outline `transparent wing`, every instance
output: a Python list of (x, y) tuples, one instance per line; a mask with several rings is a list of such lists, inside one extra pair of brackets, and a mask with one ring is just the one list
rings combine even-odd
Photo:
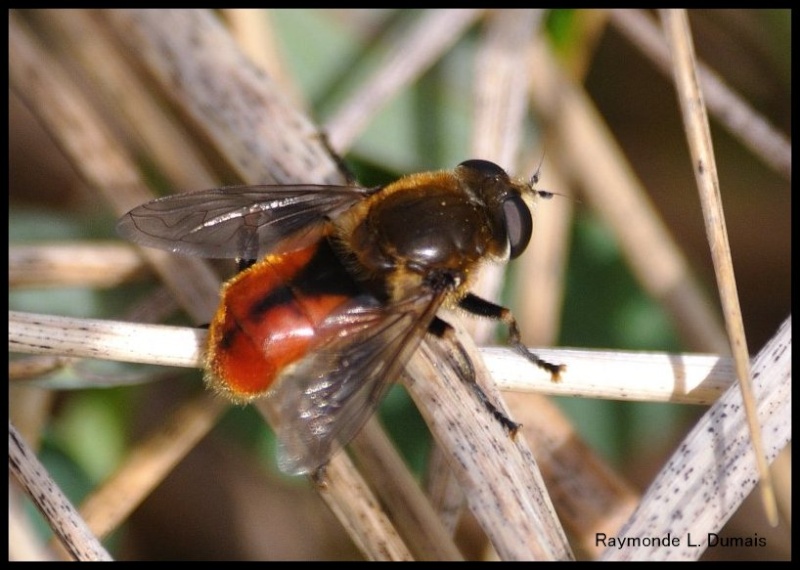
[(323, 233), (326, 220), (349, 208), (370, 193), (369, 189), (350, 186), (310, 185), (264, 185), (219, 188), (197, 192), (167, 196), (136, 207), (118, 220), (116, 228), (121, 236), (140, 245), (186, 254), (212, 258), (235, 258), (256, 259), (280, 246), (284, 250), (307, 245), (319, 239)]
[(279, 466), (284, 472), (298, 474), (312, 472), (328, 461), (332, 453), (349, 442), (358, 432), (377, 407), (387, 390), (403, 371), (405, 363), (417, 348), (443, 299), (443, 295), (429, 292), (387, 307), (374, 303), (355, 302), (323, 324), (331, 329), (335, 336), (281, 376), (281, 383), (275, 395), (280, 421), (278, 428), (279, 450)]

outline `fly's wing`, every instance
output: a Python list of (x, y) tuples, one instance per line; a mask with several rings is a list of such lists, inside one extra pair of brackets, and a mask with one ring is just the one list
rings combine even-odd
[(331, 317), (322, 325), (331, 329), (331, 338), (282, 375), (275, 397), (280, 421), (278, 428), (279, 452), (279, 466), (285, 473), (300, 474), (312, 472), (328, 461), (332, 453), (347, 444), (357, 433), (375, 410), (393, 381), (399, 377), (407, 361), (418, 347), (443, 299), (443, 293), (427, 292), (387, 307), (358, 299), (342, 311)]
[(163, 197), (134, 208), (118, 220), (116, 228), (121, 236), (140, 245), (181, 253), (211, 258), (233, 258), (256, 259), (280, 246), (284, 251), (309, 245), (320, 238), (324, 232), (326, 220), (339, 214), (367, 196), (372, 191), (363, 187), (316, 185), (266, 185), (220, 188)]

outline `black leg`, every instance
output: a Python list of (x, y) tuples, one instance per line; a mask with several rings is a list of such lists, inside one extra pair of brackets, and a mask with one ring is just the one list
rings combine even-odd
[[(502, 411), (495, 406), (477, 382), (474, 368), (470, 359), (462, 345), (455, 337), (454, 330), (450, 324), (436, 316), (429, 326), (429, 332), (438, 338), (450, 340), (450, 344), (446, 349), (442, 349), (443, 358), (450, 361), (455, 369), (459, 370), (459, 377), (469, 385), (480, 401), (500, 424), (508, 431), (512, 438), (516, 435), (521, 425), (513, 421)], [(450, 349), (454, 345), (458, 351), (457, 358)]]
[(321, 465), (309, 474), (311, 480), (319, 489), (323, 489), (327, 488), (327, 469), (328, 463), (327, 461)]
[(333, 159), (339, 171), (345, 178), (346, 184), (355, 186), (357, 183), (356, 177), (344, 161), (342, 157), (331, 147), (327, 133), (323, 131), (319, 131), (318, 134), (322, 144), (331, 158)]
[(257, 261), (254, 259), (250, 259), (236, 258), (237, 268), (237, 273), (245, 270), (252, 266)]
[(443, 338), (447, 334), (452, 335), (452, 327), (445, 321), (437, 316), (434, 316), (434, 318), (431, 322), (428, 327), (428, 332), (432, 334), (438, 338)]
[(501, 321), (507, 325), (509, 330), (508, 343), (519, 353), (537, 366), (549, 372), (554, 383), (561, 380), (560, 375), (567, 367), (562, 364), (556, 365), (545, 361), (529, 350), (521, 343), (519, 330), (516, 320), (510, 310), (506, 308), (483, 299), (469, 292), (458, 304), (461, 308), (475, 315)]

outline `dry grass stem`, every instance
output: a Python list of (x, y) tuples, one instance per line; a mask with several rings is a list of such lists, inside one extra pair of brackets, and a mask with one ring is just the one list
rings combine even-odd
[(214, 176), (209, 164), (194, 144), (186, 143), (189, 134), (178, 118), (152, 96), (152, 86), (138, 74), (130, 72), (130, 63), (109, 29), (95, 13), (78, 10), (48, 10), (37, 15), (36, 20), (52, 39), (56, 39), (60, 48), (57, 57), (66, 66), (79, 65), (85, 80), (91, 87), (91, 97), (102, 100), (105, 108), (114, 110), (103, 115), (103, 120), (121, 132), (135, 155), (157, 157), (159, 167), (176, 189), (201, 189), (213, 184)]
[[(91, 103), (79, 90), (69, 76), (26, 29), (25, 25), (12, 12), (10, 22), (10, 43), (14, 46), (15, 56), (10, 63), (10, 80), (16, 92), (23, 94), (29, 107), (35, 111), (66, 153), (81, 170), (83, 177), (92, 184), (108, 203), (117, 215), (121, 215), (134, 206), (152, 198), (153, 194), (142, 180), (137, 166), (128, 152), (121, 147)], [(198, 323), (206, 321), (216, 307), (219, 280), (201, 259), (179, 258), (159, 251), (143, 250), (142, 254), (156, 269), (187, 310), (192, 314)]]
[(133, 446), (125, 460), (109, 478), (93, 490), (80, 507), (81, 513), (94, 534), (104, 538), (127, 519), (133, 511), (216, 424), (221, 414), (228, 406), (226, 401), (204, 394), (184, 403), (167, 417), (155, 432)]
[[(536, 367), (510, 348), (481, 348), (481, 357), (498, 388), (507, 391), (650, 402), (668, 402), (706, 405), (712, 402), (735, 381), (731, 360), (712, 355), (679, 354), (563, 349), (533, 349), (548, 361), (564, 363), (567, 367), (562, 382), (553, 383), (548, 373)], [(203, 365), (202, 354), (206, 333), (201, 329), (94, 319), (83, 319), (10, 311), (9, 316), (9, 347), (19, 353), (94, 358), (200, 369)], [(641, 381), (642, 377), (649, 379), (645, 386)]]
[(324, 130), (328, 135), (332, 148), (339, 152), (344, 153), (381, 107), (437, 60), (481, 15), (481, 10), (460, 9), (456, 10), (427, 10), (410, 29), (404, 29), (386, 49), (386, 53), (374, 74), (324, 125)]
[(741, 387), (746, 412), (751, 426), (753, 447), (756, 454), (765, 506), (769, 520), (774, 527), (779, 523), (768, 465), (764, 456), (761, 432), (753, 392), (750, 370), (750, 358), (745, 334), (722, 203), (712, 140), (703, 96), (697, 76), (693, 43), (685, 10), (665, 10), (661, 12), (666, 35), (672, 52), (675, 80), (698, 188), (727, 331), (736, 371)]
[[(765, 163), (787, 178), (791, 179), (791, 142), (724, 82), (722, 78), (702, 62), (698, 60), (696, 70), (709, 113), (739, 139), (745, 146)], [(640, 10), (618, 9), (612, 11), (612, 23), (648, 57), (663, 74), (671, 76), (672, 70), (670, 59), (669, 48), (658, 25)]]
[(638, 504), (639, 496), (635, 489), (616, 472), (587, 445), (581, 439), (558, 406), (550, 398), (534, 393), (504, 392), (504, 396), (515, 420), (523, 424), (521, 432), (530, 444), (534, 456), (542, 467), (542, 473), (548, 492), (553, 499), (559, 519), (562, 523), (576, 551), (576, 556), (593, 559), (601, 554), (603, 548), (597, 545), (596, 537), (599, 532), (613, 534), (626, 522)]
[[(527, 109), (527, 93), (525, 87), (529, 82), (531, 71), (525, 65), (525, 52), (519, 49), (519, 45), (527, 45), (538, 32), (542, 18), (541, 10), (494, 11), (487, 20), (483, 30), (483, 36), (476, 53), (473, 74), (473, 120), (470, 143), (470, 155), (493, 161), (514, 174), (520, 152)], [(470, 289), (481, 298), (498, 300), (504, 277), (504, 268), (498, 264), (485, 264)], [(474, 338), (482, 342), (491, 337), (495, 323), (470, 318), (462, 323)], [(446, 482), (432, 480), (436, 476), (443, 478), (453, 477), (449, 470), (440, 470), (430, 476), (428, 484), (440, 488), (449, 486)], [(433, 455), (439, 454), (440, 448), (435, 448)]]
[(570, 165), (570, 172), (580, 183), (587, 200), (613, 230), (634, 273), (651, 296), (662, 304), (689, 346), (708, 352), (721, 352), (726, 346), (724, 334), (699, 285), (690, 272), (686, 260), (662, 221), (588, 96), (559, 70), (544, 43), (539, 40), (531, 51), (530, 65), (538, 70), (538, 88), (532, 92), (535, 108), (552, 123), (557, 147), (551, 152), (561, 164)]
[(319, 132), (309, 119), (293, 106), (276, 84), (239, 51), (229, 34), (210, 13), (202, 10), (171, 11), (147, 10), (115, 10), (102, 13), (111, 31), (124, 41), (130, 53), (134, 54), (152, 79), (186, 115), (190, 125), (209, 140), (243, 182), (252, 184), (298, 182), (339, 183), (343, 180), (335, 163), (321, 142)]
[[(708, 544), (709, 534), (719, 530), (752, 491), (761, 476), (752, 452), (751, 435), (747, 419), (742, 410), (742, 396), (738, 386), (731, 386), (694, 427), (650, 486), (633, 516), (619, 533), (620, 537), (635, 539), (645, 537), (679, 537), (679, 547), (630, 543), (625, 549), (609, 548), (604, 555), (603, 560), (695, 560)], [(759, 418), (765, 434), (766, 457), (771, 463), (791, 439), (791, 319), (787, 319), (773, 338), (756, 356), (753, 366)]]
[(228, 29), (247, 56), (281, 86), (281, 90), (288, 95), (296, 107), (306, 109), (305, 99), (298, 86), (293, 80), (291, 71), (285, 67), (285, 63), (269, 12), (261, 9), (235, 9), (224, 9), (222, 13), (228, 25)]
[[(434, 344), (424, 342), (421, 351), (427, 358), (414, 358), (409, 365), (406, 386), (460, 483), (470, 508), (502, 560), (566, 560), (573, 556), (541, 477), (536, 461), (523, 437), (510, 438), (508, 432), (475, 397), (472, 391), (453, 369), (436, 364), (441, 360), (441, 349), (433, 350)], [(478, 380), (487, 395), (497, 403), (500, 396), (479, 360), (473, 359)], [(477, 351), (471, 339), (458, 327), (457, 332), (458, 340), (470, 356), (475, 356)]]
[[(526, 65), (526, 52), (518, 47), (528, 45), (539, 32), (543, 14), (541, 10), (526, 9), (517, 11), (497, 11), (486, 23), (482, 42), (475, 57), (473, 96), (473, 123), (469, 155), (493, 161), (513, 175), (517, 174), (526, 116), (529, 109), (527, 87), (531, 82), (534, 70)], [(482, 268), (472, 290), (481, 297), (492, 300), (498, 299), (504, 278), (504, 267), (498, 264), (488, 264)], [(471, 320), (467, 327), (481, 344), (491, 337), (494, 324), (486, 321)]]
[(337, 517), (353, 540), (365, 556), (370, 560), (389, 561), (409, 561), (413, 559), (412, 555), (368, 485), (346, 454), (341, 453), (334, 456), (325, 468), (325, 476), (323, 484), (317, 487), (320, 495)]
[(9, 286), (13, 288), (34, 286), (59, 287), (82, 286), (104, 288), (118, 286), (143, 270), (144, 266), (140, 257), (132, 247), (117, 243), (106, 243), (92, 242), (80, 243), (74, 242), (69, 244), (57, 244), (17, 245), (9, 247)]
[(382, 482), (375, 490), (384, 505), (388, 515), (412, 552), (416, 560), (437, 560), (442, 561), (463, 560), (463, 557), (454, 543), (452, 535), (444, 526), (417, 482), (405, 466), (405, 462), (386, 433), (380, 426), (377, 419), (372, 418), (350, 445), (355, 454), (359, 468), (368, 480)]
[(64, 546), (75, 560), (96, 561), (109, 561), (111, 557), (52, 479), (33, 451), (21, 437), (13, 425), (9, 424), (9, 467), (11, 473), (32, 499)]

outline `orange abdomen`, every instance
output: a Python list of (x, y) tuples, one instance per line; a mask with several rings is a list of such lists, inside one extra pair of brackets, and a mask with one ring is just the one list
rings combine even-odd
[(221, 303), (209, 328), (206, 361), (206, 381), (217, 391), (236, 401), (245, 402), (268, 392), (281, 372), (288, 366), (302, 358), (319, 342), (318, 333), (321, 323), (339, 307), (358, 293), (357, 287), (330, 247), (326, 239), (306, 248), (285, 254), (268, 256), (234, 277), (223, 286)]

